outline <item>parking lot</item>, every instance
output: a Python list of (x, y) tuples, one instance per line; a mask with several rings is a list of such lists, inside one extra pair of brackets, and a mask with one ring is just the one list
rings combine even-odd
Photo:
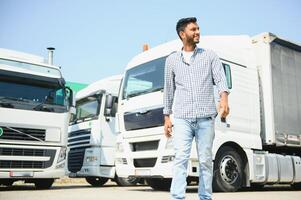
[[(130, 199), (134, 200), (138, 199), (149, 200), (163, 200), (170, 199), (169, 192), (154, 191), (149, 187), (144, 185), (140, 185), (132, 187), (118, 187), (114, 182), (109, 182), (102, 187), (98, 188), (92, 187), (83, 181), (78, 180), (70, 182), (66, 181), (62, 181), (56, 182), (50, 190), (35, 190), (33, 185), (29, 184), (21, 184), (19, 183), (15, 184), (11, 187), (0, 187), (0, 200), (38, 200), (42, 199), (53, 200), (63, 199), (66, 200), (82, 200), (86, 199), (93, 200), (119, 200), (124, 199), (128, 200)], [(258, 190), (249, 189), (234, 193), (213, 193), (213, 200), (252, 200), (250, 199), (259, 200), (300, 200), (301, 195), (301, 191), (295, 191), (288, 187), (281, 187), (268, 187)], [(188, 186), (186, 198), (188, 200), (197, 200), (197, 186)]]

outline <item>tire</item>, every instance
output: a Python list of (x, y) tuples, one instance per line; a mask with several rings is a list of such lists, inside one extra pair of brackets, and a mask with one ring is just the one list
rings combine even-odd
[(5, 185), (3, 186), (9, 187), (13, 185), (14, 181), (9, 179), (3, 179), (1, 180), (0, 178), (0, 185)]
[(54, 179), (36, 179), (38, 180), (34, 180), (35, 188), (38, 189), (47, 189), (51, 188), (52, 184), (54, 183)]
[(169, 191), (170, 189), (172, 179), (162, 178), (149, 178), (151, 179), (146, 179), (146, 183), (155, 190), (160, 191)]
[(251, 188), (255, 189), (256, 190), (262, 190), (264, 188), (264, 184), (255, 183), (251, 183)]
[(234, 192), (238, 190), (242, 187), (245, 176), (243, 169), (244, 169), (244, 164), (242, 159), (240, 155), (233, 148), (229, 147), (226, 146), (221, 149), (216, 156), (214, 164), (213, 190), (219, 192)]
[(119, 186), (133, 186), (140, 182), (140, 178), (133, 177), (125, 178), (119, 177), (116, 175), (114, 179), (114, 180), (117, 184)]
[(108, 178), (100, 177), (87, 177), (85, 178), (86, 180), (91, 186), (96, 187), (100, 187), (104, 185), (108, 180)]
[(299, 190), (297, 191), (301, 190), (301, 182), (297, 183), (292, 184), (292, 188), (295, 190)]

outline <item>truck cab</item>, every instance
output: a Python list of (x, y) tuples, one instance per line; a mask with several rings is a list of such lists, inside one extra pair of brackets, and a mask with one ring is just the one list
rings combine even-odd
[(111, 179), (121, 185), (125, 185), (130, 184), (127, 180), (116, 176), (115, 171), (115, 151), (117, 134), (115, 131), (115, 116), (117, 109), (117, 105), (118, 93), (122, 76), (121, 75), (117, 75), (93, 83), (78, 92), (76, 96), (76, 114), (72, 120), (69, 127), (68, 144), (68, 169), (69, 177), (74, 178), (80, 177), (85, 178), (87, 182), (93, 186), (101, 186)]
[(73, 94), (71, 90), (65, 86), (65, 82), (59, 67), (55, 66), (50, 63), (46, 62), (44, 58), (29, 54), (4, 49), (0, 49), (0, 150), (0, 184), (7, 185), (12, 185), (14, 181), (21, 180), (28, 182), (34, 183), (37, 188), (50, 188), (55, 179), (59, 178), (65, 175), (65, 165), (68, 123), (71, 115), (69, 111), (72, 107), (73, 103)]
[[(218, 115), (215, 120), (215, 138), (212, 151), (213, 152), (214, 172), (213, 187), (215, 191), (236, 191), (243, 187), (279, 183), (288, 183), (295, 186), (301, 183), (300, 169), (301, 126), (297, 121), (300, 117), (300, 90), (295, 89), (300, 86), (300, 46), (277, 37), (269, 33), (263, 33), (257, 36), (251, 37), (246, 35), (228, 36), (202, 36), (198, 47), (212, 50), (219, 56), (223, 65), (230, 93), (229, 98), (230, 115), (223, 121)], [(172, 164), (174, 156), (172, 137), (168, 139), (164, 136), (163, 95), (165, 58), (171, 53), (181, 50), (182, 44), (180, 40), (175, 40), (158, 46), (137, 55), (127, 64), (119, 95), (116, 132), (120, 132), (117, 141), (116, 168), (118, 176), (125, 177), (143, 177), (154, 190), (169, 190), (172, 177)], [(193, 143), (187, 170), (187, 181), (198, 180), (199, 166), (195, 147)], [(291, 99), (287, 98), (288, 81), (293, 93)], [(281, 83), (277, 77), (281, 77), (285, 81), (286, 87), (279, 91)], [(216, 105), (220, 98), (214, 85)], [(291, 109), (294, 119), (287, 113), (286, 108)], [(283, 117), (290, 120), (288, 127), (285, 121), (280, 121)], [(289, 82), (289, 73), (294, 78)], [(285, 74), (281, 76), (280, 70)], [(282, 128), (277, 131), (277, 126)], [(284, 165), (290, 166), (285, 169)], [(289, 106), (283, 103), (287, 102)], [(282, 60), (278, 59), (283, 56)]]

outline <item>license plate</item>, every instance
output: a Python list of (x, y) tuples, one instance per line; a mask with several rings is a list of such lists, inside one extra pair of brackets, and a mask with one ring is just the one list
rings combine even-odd
[(151, 173), (150, 169), (135, 169), (135, 175), (138, 176), (150, 176), (151, 174)]
[(14, 172), (12, 171), (9, 173), (10, 177), (33, 177), (33, 172)]

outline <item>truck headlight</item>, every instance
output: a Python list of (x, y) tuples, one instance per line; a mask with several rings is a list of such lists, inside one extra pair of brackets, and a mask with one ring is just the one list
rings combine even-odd
[(171, 136), (169, 139), (168, 137), (165, 147), (165, 149), (173, 149), (174, 148), (172, 138)]
[(61, 147), (61, 148), (58, 158), (57, 163), (61, 162), (66, 159), (66, 147)]
[(86, 158), (86, 162), (90, 162), (97, 161), (97, 156), (87, 156)]
[(120, 153), (124, 152), (124, 150), (123, 146), (121, 142), (120, 142), (116, 144), (116, 151)]

